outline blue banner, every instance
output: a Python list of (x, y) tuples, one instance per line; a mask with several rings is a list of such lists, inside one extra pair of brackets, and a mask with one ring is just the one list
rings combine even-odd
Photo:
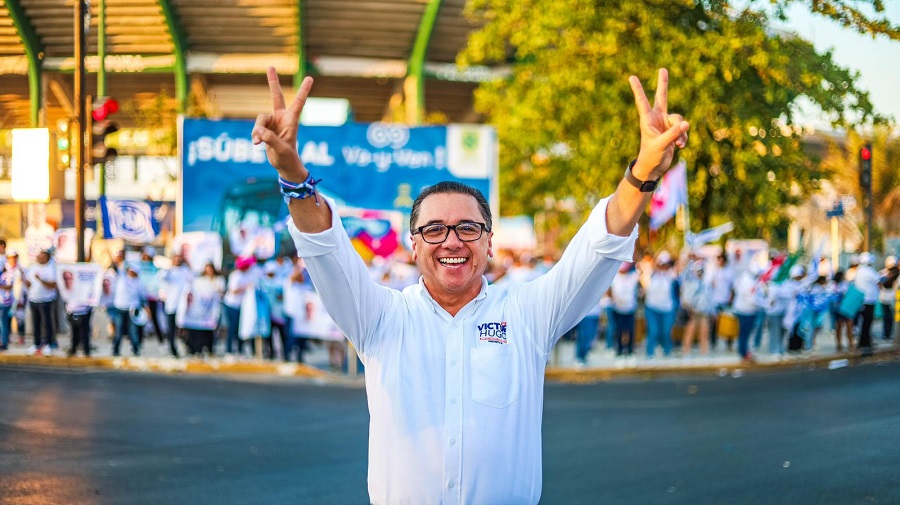
[[(480, 125), (460, 125), (413, 127), (384, 123), (354, 124), (337, 127), (300, 127), (298, 148), (302, 161), (315, 177), (323, 179), (318, 188), (342, 205), (366, 209), (409, 212), (414, 199), (423, 188), (444, 180), (456, 180), (477, 188), (496, 206), (493, 200), (497, 161), (496, 134), (491, 127)], [(250, 137), (253, 120), (228, 120), (184, 119), (181, 126), (181, 231), (215, 231), (225, 238), (236, 231), (273, 227), (287, 212), (277, 184), (277, 173), (267, 161), (264, 146), (253, 146)]]

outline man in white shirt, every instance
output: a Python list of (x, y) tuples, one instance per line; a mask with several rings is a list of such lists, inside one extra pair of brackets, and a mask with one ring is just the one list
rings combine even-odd
[(113, 299), (116, 320), (114, 325), (116, 332), (112, 347), (112, 356), (119, 356), (122, 337), (127, 333), (131, 342), (132, 356), (140, 356), (140, 345), (139, 328), (132, 317), (132, 313), (138, 318), (145, 309), (146, 291), (139, 277), (139, 267), (130, 263), (125, 263), (123, 267), (124, 273), (118, 276), (114, 290)]
[(333, 202), (316, 193), (314, 180), (301, 162), (296, 148), (298, 119), (313, 82), (307, 76), (293, 102), (287, 108), (274, 67), (268, 70), (274, 112), (260, 115), (251, 135), (255, 144), (265, 142), (268, 159), (277, 170), (292, 218), (288, 228), (330, 314), (354, 345), (364, 365), (370, 415), (369, 492), (371, 503), (463, 503), (496, 504), (537, 503), (541, 493), (541, 429), (544, 369), (553, 344), (591, 309), (613, 278), (621, 262), (632, 258), (638, 219), (649, 201), (654, 182), (670, 167), (675, 147), (685, 145), (688, 125), (677, 115), (669, 116), (666, 110), (668, 75), (660, 69), (655, 104), (651, 107), (636, 76), (629, 78), (640, 117), (641, 149), (615, 193), (599, 203), (553, 270), (529, 283), (504, 286), (488, 285), (484, 276), (492, 249), (492, 219), (488, 203), (479, 191), (455, 182), (441, 182), (423, 191), (414, 202), (410, 220), (413, 257), (422, 275), (418, 284), (396, 291), (373, 282), (342, 227)]
[(56, 271), (54, 263), (50, 261), (51, 257), (49, 250), (41, 250), (35, 258), (36, 262), (27, 269), (23, 282), (27, 290), (27, 295), (31, 310), (34, 344), (27, 350), (27, 354), (48, 356), (52, 354), (51, 344), (55, 335), (52, 313), (53, 302), (57, 296)]
[(854, 282), (855, 286), (864, 294), (864, 303), (862, 311), (862, 320), (858, 345), (863, 355), (868, 355), (872, 353), (871, 327), (874, 319), (875, 304), (878, 302), (879, 284), (881, 280), (881, 276), (872, 266), (874, 262), (874, 255), (867, 251), (860, 254), (859, 259), (860, 266), (857, 270)]
[[(724, 252), (717, 257), (717, 269), (713, 272), (712, 283), (712, 295), (713, 301), (716, 311), (710, 322), (710, 341), (712, 348), (716, 347), (718, 339), (717, 326), (717, 322), (722, 313), (732, 303), (733, 293), (734, 271), (728, 264), (728, 258)], [(730, 350), (732, 346), (732, 340), (728, 340), (727, 345)]]

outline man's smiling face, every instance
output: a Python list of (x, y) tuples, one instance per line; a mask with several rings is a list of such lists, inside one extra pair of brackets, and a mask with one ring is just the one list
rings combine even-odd
[(446, 240), (438, 244), (427, 243), (421, 233), (416, 233), (421, 227), (432, 224), (455, 225), (462, 223), (485, 223), (476, 199), (469, 195), (454, 193), (436, 193), (425, 198), (421, 203), (418, 217), (413, 229), (414, 234), (412, 238), (413, 257), (423, 277), (426, 288), (439, 303), (446, 299), (464, 299), (466, 303), (478, 295), (491, 251), (491, 232), (484, 230), (478, 239), (465, 242), (460, 240), (454, 230), (450, 230)]

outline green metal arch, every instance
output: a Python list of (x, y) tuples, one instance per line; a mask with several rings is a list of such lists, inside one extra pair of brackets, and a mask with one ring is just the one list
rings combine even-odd
[(306, 61), (306, 33), (303, 29), (304, 13), (302, 1), (296, 2), (297, 8), (296, 24), (297, 34), (297, 44), (296, 48), (298, 63), (296, 72), (294, 76), (293, 88), (298, 90), (303, 80), (307, 74)]
[(187, 96), (188, 82), (187, 73), (186, 54), (189, 49), (186, 36), (179, 18), (170, 0), (158, 0), (175, 47), (175, 67), (174, 71), (175, 77), (176, 98), (179, 103), (179, 107), (181, 111), (185, 111), (187, 106)]
[(25, 49), (26, 56), (29, 62), (28, 67), (30, 106), (30, 120), (32, 128), (39, 126), (39, 116), (42, 99), (41, 88), (42, 64), (44, 53), (43, 44), (37, 35), (29, 18), (18, 0), (5, 0), (5, 3)]
[(424, 68), (426, 56), (432, 33), (441, 5), (441, 0), (429, 0), (423, 13), (409, 59), (406, 80), (404, 84), (404, 92), (406, 96), (406, 108), (407, 124), (421, 124), (424, 119), (424, 105), (425, 101), (424, 90)]

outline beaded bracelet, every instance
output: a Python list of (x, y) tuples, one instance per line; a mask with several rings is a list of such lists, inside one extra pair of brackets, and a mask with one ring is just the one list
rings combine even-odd
[(286, 204), (289, 204), (290, 199), (298, 199), (303, 200), (308, 198), (314, 196), (317, 206), (319, 206), (318, 196), (316, 192), (315, 186), (320, 183), (323, 179), (315, 180), (310, 172), (307, 178), (303, 183), (296, 183), (288, 181), (279, 176), (278, 182)]

